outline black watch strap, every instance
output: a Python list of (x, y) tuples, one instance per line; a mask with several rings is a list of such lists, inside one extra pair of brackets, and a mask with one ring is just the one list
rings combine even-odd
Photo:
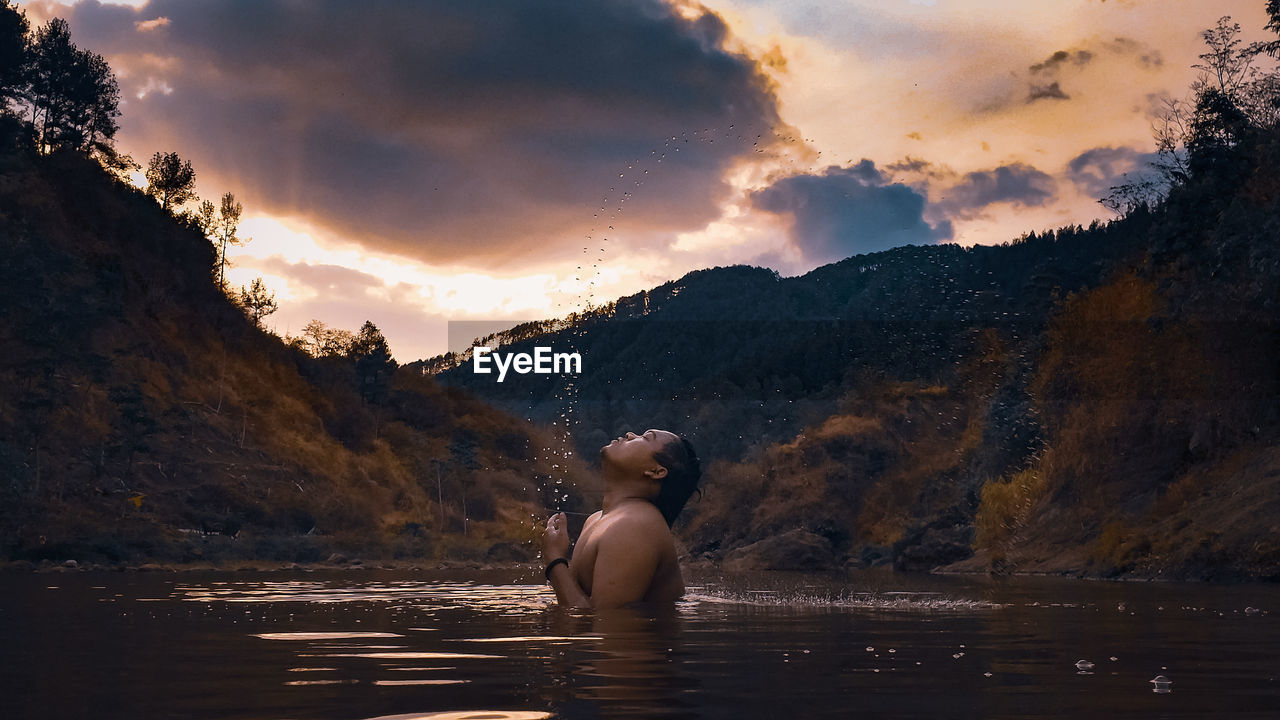
[(559, 557), (551, 561), (546, 567), (544, 573), (547, 580), (550, 581), (552, 571), (557, 564), (564, 563), (568, 568), (569, 562), (567, 558)]

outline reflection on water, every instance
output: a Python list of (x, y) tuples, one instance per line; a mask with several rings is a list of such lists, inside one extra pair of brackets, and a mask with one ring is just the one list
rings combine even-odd
[(372, 720), (543, 720), (554, 716), (548, 712), (527, 712), (517, 711), (513, 712), (486, 710), (481, 711), (455, 712), (429, 712), (425, 715), (420, 712), (411, 712), (407, 715), (384, 715), (380, 717), (372, 717)]
[(372, 582), (355, 584), (295, 580), (291, 581), (230, 582), (222, 581), (200, 585), (179, 585), (174, 588), (174, 598), (193, 601), (247, 603), (271, 603), (284, 602), (329, 603), (402, 601), (417, 603), (429, 597), (435, 607), (466, 607), (480, 611), (509, 612), (513, 604), (532, 609), (543, 609), (548, 603), (548, 597), (539, 585), (485, 586), (470, 582), (435, 583), (416, 581)]
[(706, 594), (695, 590), (687, 595), (687, 600), (694, 603), (718, 603), (734, 605), (753, 605), (798, 608), (831, 608), (945, 612), (950, 611), (970, 611), (999, 608), (1000, 604), (984, 600), (960, 598), (941, 597), (936, 593), (877, 593), (811, 594), (803, 592), (781, 593), (774, 591), (757, 591), (721, 592), (717, 594)]
[(286, 577), (275, 574), (90, 574), (0, 576), (0, 618), (7, 642), (0, 663), (0, 717), (379, 718), (739, 718), (805, 715), (977, 718), (1143, 717), (1273, 717), (1280, 700), (1279, 588), (1103, 583), (1046, 579), (942, 578), (869, 573), (847, 575), (690, 575), (688, 597), (673, 608), (588, 614), (559, 610), (547, 590), (511, 574), (487, 572), (420, 574), (375, 571)]
[(304, 640), (308, 641), (321, 640), (333, 640), (388, 637), (404, 637), (395, 633), (341, 632), (276, 632), (274, 633), (259, 633), (254, 636), (264, 639), (275, 640)]
[(470, 680), (458, 679), (417, 679), (413, 680), (375, 680), (373, 684), (386, 686), (405, 685), (437, 685), (460, 684), (468, 682)]
[(305, 654), (300, 654), (299, 657), (358, 657), (378, 659), (499, 659), (504, 656), (493, 655), (435, 652), (376, 652), (372, 653), (323, 653), (319, 655)]

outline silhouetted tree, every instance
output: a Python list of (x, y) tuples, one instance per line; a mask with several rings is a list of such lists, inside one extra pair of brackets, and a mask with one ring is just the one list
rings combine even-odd
[(40, 151), (45, 152), (62, 147), (85, 151), (108, 147), (118, 128), (115, 120), (119, 115), (119, 87), (109, 65), (101, 55), (77, 48), (71, 41), (69, 27), (64, 19), (55, 18), (36, 30), (29, 48), (29, 59), (22, 95), (27, 107)]
[(397, 365), (391, 354), (388, 343), (378, 328), (370, 321), (366, 321), (354, 338), (349, 353), (356, 362), (357, 379), (362, 397), (368, 402), (377, 403), (386, 397), (386, 392), (390, 378)]
[(304, 349), (313, 357), (319, 357), (323, 355), (321, 351), (326, 335), (327, 328), (323, 322), (317, 319), (313, 319), (305, 325), (302, 331), (302, 344)]
[(350, 354), (351, 348), (355, 338), (354, 334), (347, 330), (327, 327), (321, 320), (313, 319), (304, 326), (302, 333), (302, 343), (305, 350), (314, 357), (345, 357)]
[(1198, 93), (1203, 89), (1212, 88), (1235, 99), (1255, 80), (1260, 72), (1253, 62), (1258, 53), (1254, 46), (1244, 46), (1240, 37), (1241, 25), (1232, 21), (1230, 16), (1222, 16), (1214, 27), (1201, 32), (1201, 37), (1208, 49), (1198, 56), (1202, 62), (1192, 65), (1202, 73), (1193, 84), (1192, 89)]
[(131, 174), (141, 169), (140, 165), (129, 155), (117, 151), (112, 145), (104, 143), (97, 143), (93, 148), (92, 154), (108, 172), (112, 174), (118, 181), (132, 185)]
[(1199, 56), (1202, 62), (1193, 66), (1202, 72), (1193, 84), (1194, 108), (1183, 139), (1187, 150), (1188, 168), (1193, 172), (1203, 172), (1227, 161), (1236, 154), (1236, 148), (1256, 130), (1272, 126), (1280, 113), (1280, 79), (1275, 71), (1263, 72), (1256, 64), (1257, 57), (1268, 51), (1268, 43), (1255, 43), (1245, 46), (1239, 36), (1241, 26), (1228, 16), (1221, 17), (1215, 27), (1202, 32), (1202, 37), (1209, 50)]
[[(1153, 165), (1164, 180), (1165, 190), (1170, 186), (1185, 183), (1189, 175), (1184, 141), (1188, 133), (1191, 113), (1188, 102), (1174, 98), (1166, 98), (1153, 126), (1157, 155)], [(1123, 185), (1111, 190), (1123, 189)]]
[(1199, 94), (1185, 142), (1188, 159), (1188, 167), (1192, 173), (1201, 173), (1228, 160), (1239, 143), (1252, 128), (1249, 119), (1241, 107), (1230, 94), (1215, 87), (1207, 87)]
[(163, 153), (157, 151), (150, 160), (146, 173), (148, 184), (146, 192), (160, 201), (162, 208), (169, 210), (176, 208), (194, 197), (194, 185), (195, 173), (189, 161), (183, 161), (176, 152)]
[(238, 237), (237, 232), (243, 208), (241, 203), (237, 202), (232, 192), (227, 192), (222, 196), (219, 211), (217, 217), (213, 222), (213, 237), (218, 246), (219, 278), (219, 286), (225, 286), (225, 269), (227, 265), (226, 252), (228, 245), (243, 245), (248, 239)]
[(28, 60), (28, 42), (29, 24), (24, 12), (11, 5), (9, 0), (0, 0), (0, 114), (7, 114), (11, 112), (10, 103), (21, 98), (25, 79)]
[(367, 357), (375, 357), (390, 359), (391, 355), (385, 337), (372, 321), (366, 321), (356, 335), (350, 350), (351, 355), (356, 358)]
[(279, 310), (274, 293), (269, 292), (260, 278), (256, 278), (247, 289), (242, 286), (239, 294), (238, 301), (255, 325), (261, 327), (262, 319)]
[(207, 200), (202, 200), (196, 211), (190, 215), (194, 221), (205, 235), (205, 236), (214, 241), (214, 229), (216, 221), (216, 208), (213, 203)]
[[(1271, 31), (1277, 35), (1280, 35), (1280, 0), (1268, 0), (1265, 10), (1268, 17), (1268, 21), (1264, 28)], [(1274, 57), (1280, 56), (1280, 39), (1274, 39), (1269, 41), (1257, 44), (1257, 49), (1261, 52)]]
[[(1158, 158), (1152, 163), (1161, 178), (1142, 176), (1114, 187), (1098, 202), (1122, 215), (1141, 207), (1152, 207), (1162, 199), (1172, 187), (1185, 185), (1193, 176), (1230, 163), (1236, 154), (1236, 148), (1257, 130), (1275, 127), (1280, 120), (1280, 73), (1273, 69), (1266, 71), (1256, 63), (1260, 55), (1280, 55), (1280, 41), (1245, 44), (1240, 37), (1241, 25), (1225, 15), (1214, 26), (1200, 33), (1206, 48), (1193, 68), (1200, 72), (1191, 87), (1189, 99), (1166, 98), (1153, 126)], [(1267, 28), (1280, 34), (1280, 0), (1269, 0), (1267, 10), (1270, 18)]]

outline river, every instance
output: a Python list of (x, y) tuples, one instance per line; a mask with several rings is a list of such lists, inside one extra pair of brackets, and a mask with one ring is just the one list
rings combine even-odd
[(1277, 718), (1280, 709), (1280, 586), (1220, 586), (1162, 583), (1118, 583), (1049, 578), (944, 577), (865, 571), (829, 574), (687, 572), (688, 597), (672, 610), (591, 614), (562, 611), (531, 571), (354, 571), (302, 572), (82, 572), (0, 575), (0, 718), (334, 718), (534, 719), (539, 718)]

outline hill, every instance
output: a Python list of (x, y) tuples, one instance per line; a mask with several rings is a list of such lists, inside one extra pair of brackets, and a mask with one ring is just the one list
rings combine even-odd
[(161, 209), (153, 199), (120, 182), (83, 154), (67, 151), (38, 156), (8, 127), (0, 153), (0, 302), (5, 307), (0, 340), (0, 556), (11, 560), (123, 564), (160, 563), (316, 562), (336, 553), (376, 560), (420, 561), (437, 557), (519, 559), (529, 548), (514, 543), (532, 534), (531, 517), (554, 503), (538, 489), (553, 472), (539, 450), (550, 441), (524, 422), (385, 360), (378, 367), (378, 392), (370, 394), (358, 356), (314, 357), (259, 329), (217, 286), (212, 245), (197, 228)]
[(591, 457), (603, 440), (635, 427), (668, 427), (689, 436), (708, 465), (705, 497), (678, 527), (691, 555), (740, 567), (816, 568), (893, 563), (897, 568), (1050, 572), (1222, 579), (1280, 577), (1280, 468), (1277, 464), (1278, 352), (1280, 133), (1259, 128), (1193, 154), (1197, 167), (1156, 204), (1137, 203), (1116, 221), (1031, 234), (997, 247), (911, 246), (850, 258), (792, 279), (747, 266), (704, 270), (558, 323), (527, 324), (496, 337), (512, 353), (540, 345), (580, 351), (584, 368), (580, 377), (529, 376), (499, 385), (452, 355), (427, 361), (439, 379), (541, 421), (569, 419), (579, 451)]

